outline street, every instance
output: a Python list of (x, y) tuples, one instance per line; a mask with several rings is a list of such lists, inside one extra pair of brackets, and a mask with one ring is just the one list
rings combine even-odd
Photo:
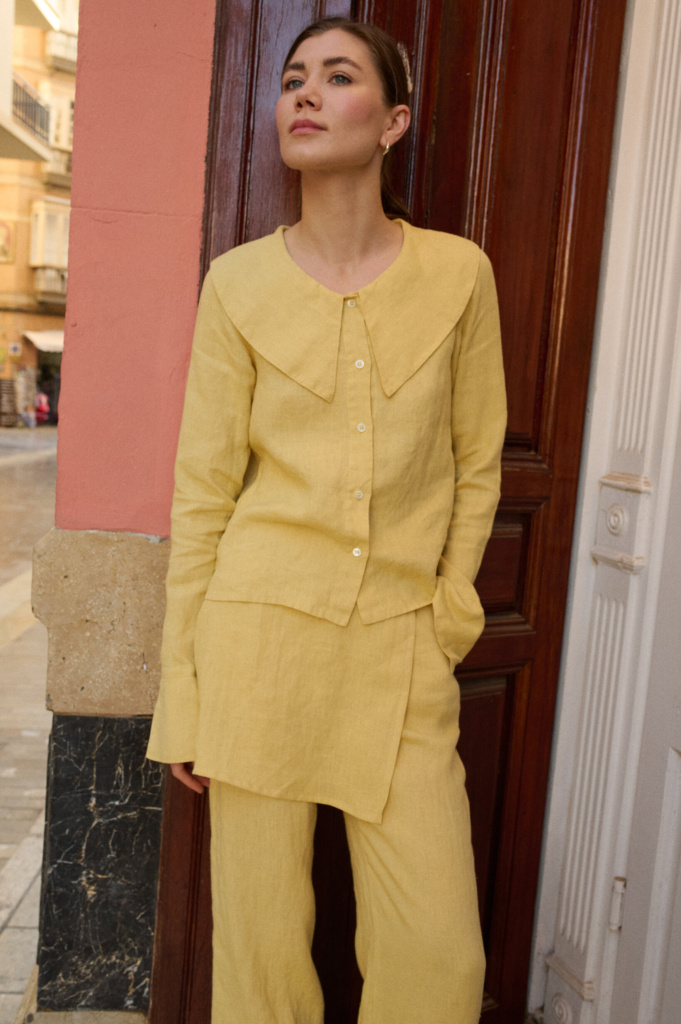
[(33, 429), (0, 429), (0, 1024), (14, 1024), (36, 960), (44, 813), (47, 746), (52, 717), (44, 702), (47, 655), (46, 629), (32, 615), (30, 602), (32, 546), (54, 525), (54, 493), (56, 477), (56, 426)]

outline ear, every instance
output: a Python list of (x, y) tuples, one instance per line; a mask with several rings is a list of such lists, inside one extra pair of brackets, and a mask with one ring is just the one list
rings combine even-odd
[(402, 104), (393, 107), (389, 117), (388, 123), (381, 137), (381, 147), (384, 149), (389, 142), (391, 147), (401, 138), (408, 129), (411, 119), (411, 111), (408, 105)]

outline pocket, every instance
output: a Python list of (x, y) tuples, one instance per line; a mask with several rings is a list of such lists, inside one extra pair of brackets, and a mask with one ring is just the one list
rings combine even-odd
[(450, 658), (443, 649), (437, 634), (435, 623), (435, 611), (432, 601), (430, 604), (422, 607), (417, 610), (417, 631), (419, 627), (419, 621), (418, 616), (423, 615), (428, 615), (428, 623), (422, 627), (427, 628), (429, 645), (433, 652), (433, 656), (442, 661), (447, 668), (449, 675), (451, 668)]
[(475, 587), (458, 569), (450, 565), (447, 576), (437, 575), (436, 588), (432, 603), (433, 607), (435, 632), (439, 645), (449, 659), (452, 671), (471, 649), (479, 637), (484, 627), (485, 618), (483, 609)]

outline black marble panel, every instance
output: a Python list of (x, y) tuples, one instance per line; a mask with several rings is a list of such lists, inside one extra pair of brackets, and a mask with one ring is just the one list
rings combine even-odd
[(157, 890), (164, 767), (144, 759), (151, 719), (54, 715), (48, 761), (48, 794), (40, 926), (38, 1009), (61, 1011), (80, 1009), (145, 1011), (148, 1007)]

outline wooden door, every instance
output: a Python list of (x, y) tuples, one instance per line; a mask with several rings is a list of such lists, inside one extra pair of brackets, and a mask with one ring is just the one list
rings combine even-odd
[[(483, 1017), (486, 1024), (518, 1024), (523, 1021), (591, 342), (594, 317), (625, 0), (377, 0), (373, 3), (219, 0), (206, 202), (204, 267), (218, 253), (298, 219), (298, 177), (281, 165), (273, 116), (284, 55), (300, 28), (322, 14), (349, 14), (379, 24), (408, 45), (415, 83), (412, 127), (397, 147), (396, 182), (411, 205), (416, 224), (474, 238), (491, 256), (499, 289), (509, 402), (509, 420), (500, 509), (477, 583), (488, 616), (484, 635), (457, 672), (462, 689), (461, 753), (466, 766), (488, 966)], [(151, 1019), (154, 1024), (208, 1024), (210, 924), (205, 801), (168, 784)], [(320, 808), (314, 871), (318, 910), (314, 953), (326, 995), (327, 1024), (355, 1022), (361, 986), (353, 951), (354, 903), (342, 818), (334, 809)]]

